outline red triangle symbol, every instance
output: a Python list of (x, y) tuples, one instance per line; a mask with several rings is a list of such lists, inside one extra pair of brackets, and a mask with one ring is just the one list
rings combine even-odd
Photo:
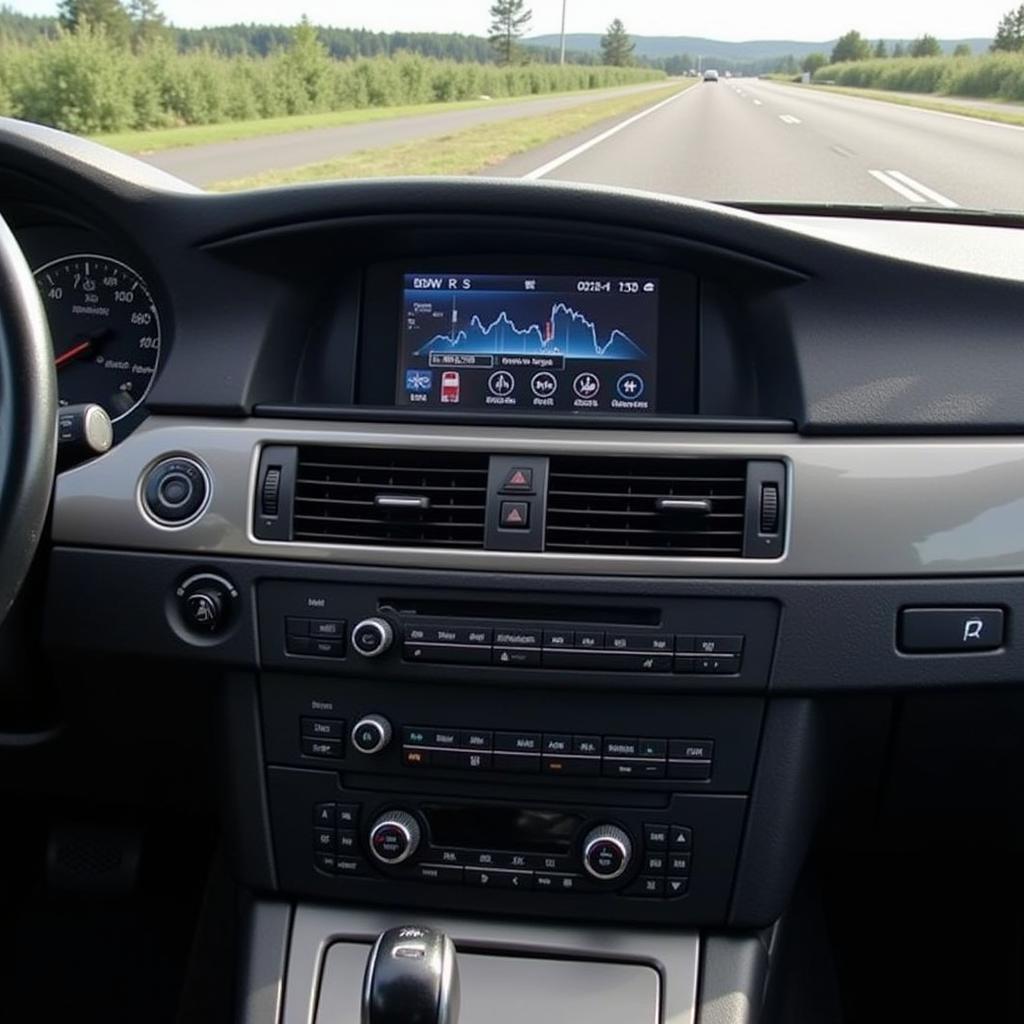
[(514, 508), (508, 513), (507, 522), (512, 523), (518, 523), (522, 522), (522, 515), (518, 509)]
[(509, 481), (509, 485), (519, 486), (523, 486), (526, 484), (526, 480), (525, 476), (521, 470), (516, 470), (512, 475)]

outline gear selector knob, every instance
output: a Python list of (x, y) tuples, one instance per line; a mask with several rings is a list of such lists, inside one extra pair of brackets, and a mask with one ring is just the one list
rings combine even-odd
[(370, 953), (364, 979), (361, 1019), (362, 1024), (457, 1024), (459, 1009), (459, 982), (454, 943), (443, 933), (426, 927), (404, 926), (390, 929), (379, 936)]

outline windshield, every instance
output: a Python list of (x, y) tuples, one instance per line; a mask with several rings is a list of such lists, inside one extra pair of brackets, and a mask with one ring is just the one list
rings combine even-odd
[(823, 4), (802, 0), (741, 0), (700, 6), (656, 0), (476, 0), (383, 0), (367, 5), (314, 0), (298, 22), (281, 24), (283, 9), (275, 0), (15, 0), (0, 9), (0, 113), (78, 133), (133, 155), (205, 189), (221, 191), (310, 181), (389, 176), (453, 174), (592, 183), (733, 203), (1024, 212), (1024, 2), (981, 0), (966, 6), (874, 0)]

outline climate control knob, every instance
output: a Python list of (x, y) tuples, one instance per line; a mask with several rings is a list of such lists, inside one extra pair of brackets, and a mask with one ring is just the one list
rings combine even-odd
[(376, 617), (361, 620), (354, 628), (352, 632), (352, 646), (361, 655), (368, 658), (376, 657), (384, 653), (391, 647), (394, 637), (394, 632), (389, 622), (385, 619)]
[(388, 746), (392, 737), (392, 727), (389, 721), (381, 715), (371, 714), (360, 719), (353, 728), (351, 735), (353, 745), (357, 751), (365, 755), (377, 754)]
[(418, 847), (421, 839), (421, 830), (418, 822), (412, 814), (399, 810), (385, 813), (377, 819), (371, 827), (369, 834), (369, 847), (372, 854), (377, 860), (386, 865), (397, 865), (405, 861), (413, 855)]
[(628, 867), (632, 856), (632, 843), (627, 833), (618, 827), (611, 825), (603, 825), (595, 828), (588, 833), (583, 842), (583, 863), (586, 870), (592, 877), (604, 881), (614, 880), (624, 874)]

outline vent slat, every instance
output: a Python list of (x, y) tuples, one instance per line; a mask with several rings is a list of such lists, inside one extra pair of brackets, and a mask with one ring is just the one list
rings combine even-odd
[[(746, 492), (746, 464), (744, 460), (685, 458), (635, 458), (565, 455), (550, 459), (545, 549), (554, 552), (681, 557), (740, 557), (743, 547)], [(660, 512), (656, 503), (662, 498), (710, 501), (712, 511), (706, 515), (696, 511)]]
[[(299, 449), (293, 528), (294, 540), (341, 544), (363, 544), (394, 547), (483, 548), (489, 459), (485, 454), (365, 448), (336, 448), (308, 445)], [(403, 509), (379, 507), (374, 500), (380, 494), (405, 494), (428, 499), (427, 507)]]

